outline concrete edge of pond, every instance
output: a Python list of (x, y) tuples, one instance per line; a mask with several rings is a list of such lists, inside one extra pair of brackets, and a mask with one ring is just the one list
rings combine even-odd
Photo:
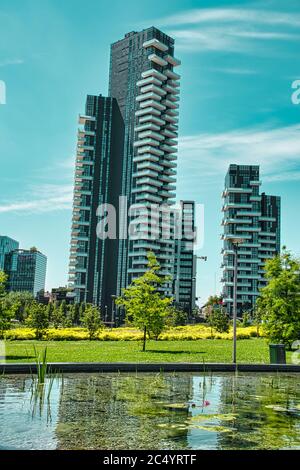
[[(237, 365), (225, 363), (135, 363), (99, 363), (48, 363), (48, 367), (53, 371), (66, 372), (72, 373), (91, 372), (158, 372), (162, 371), (167, 372), (201, 372), (205, 371), (232, 372), (237, 370), (241, 372), (300, 372), (300, 365), (292, 364), (237, 364)], [(0, 363), (0, 374), (27, 374), (32, 372), (36, 372), (36, 364), (32, 363)]]

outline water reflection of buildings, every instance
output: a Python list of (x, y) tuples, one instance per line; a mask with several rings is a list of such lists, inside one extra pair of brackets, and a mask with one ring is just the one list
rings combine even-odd
[(187, 428), (181, 429), (180, 424), (185, 422), (189, 413), (189, 407), (178, 409), (165, 407), (171, 403), (188, 403), (192, 395), (192, 376), (185, 374), (173, 376), (169, 374), (158, 376), (152, 374), (124, 375), (104, 375), (94, 376), (78, 376), (65, 378), (64, 392), (60, 398), (58, 423), (56, 427), (56, 436), (59, 449), (183, 449), (188, 447), (187, 434)]
[[(272, 374), (240, 374), (236, 375), (228, 374), (223, 378), (220, 405), (220, 413), (231, 413), (236, 416), (232, 424), (232, 432), (218, 433), (218, 449), (257, 449), (261, 450), (290, 448), (300, 444), (299, 425), (299, 417), (289, 411), (299, 406), (300, 391), (292, 385), (293, 379), (287, 375), (283, 376)], [(223, 421), (224, 426), (228, 426), (228, 422)]]

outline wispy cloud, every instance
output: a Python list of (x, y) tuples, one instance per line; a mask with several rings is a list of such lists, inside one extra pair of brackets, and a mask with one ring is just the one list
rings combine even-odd
[(300, 26), (300, 14), (292, 14), (284, 12), (278, 12), (269, 10), (238, 8), (234, 9), (226, 8), (210, 8), (206, 9), (194, 9), (156, 20), (163, 26), (168, 26), (192, 24), (215, 22), (221, 22), (225, 23), (240, 22), (271, 25), (282, 25), (296, 28)]
[(169, 34), (175, 37), (177, 41), (177, 48), (181, 50), (192, 51), (213, 50), (218, 51), (243, 52), (250, 53), (258, 41), (266, 43), (273, 41), (299, 41), (300, 37), (298, 31), (300, 24), (300, 15), (281, 12), (242, 8), (230, 9), (212, 8), (210, 9), (194, 9), (178, 14), (156, 20), (159, 25), (168, 29)]
[(26, 62), (22, 59), (6, 59), (4, 60), (0, 60), (0, 67), (3, 67), (13, 65), (20, 65), (25, 63)]
[(219, 67), (221, 68), (214, 67), (210, 67), (209, 70), (215, 72), (227, 74), (238, 75), (255, 75), (259, 72), (258, 71), (249, 69), (239, 68), (233, 68)]
[(0, 201), (0, 213), (18, 213), (24, 215), (36, 213), (41, 213), (65, 210), (70, 210), (72, 205), (73, 189), (72, 185), (68, 184), (44, 184), (46, 185), (33, 186), (28, 189), (28, 193), (22, 198), (17, 198), (13, 201)]
[(230, 163), (243, 164), (259, 164), (266, 180), (271, 181), (291, 181), (300, 180), (300, 124), (280, 128), (256, 127), (244, 129), (238, 129), (223, 133), (200, 134), (181, 138), (179, 144), (179, 170), (185, 179), (190, 178), (205, 181), (209, 184), (213, 184), (216, 177), (224, 175)]

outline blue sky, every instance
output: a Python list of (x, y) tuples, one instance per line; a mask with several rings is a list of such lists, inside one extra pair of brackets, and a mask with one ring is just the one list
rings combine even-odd
[(180, 139), (178, 161), (178, 198), (193, 199), (205, 205), (205, 242), (200, 254), (208, 255), (208, 262), (198, 265), (198, 293), (202, 300), (219, 288), (221, 254), (221, 194), (225, 173), (229, 163), (260, 164), (264, 191), (282, 196), (282, 242), (299, 255), (300, 224), (298, 215), (300, 168), (300, 107), (291, 103), (292, 81), (300, 78), (299, 50), (300, 40), (300, 1), (231, 2), (227, 1), (141, 1), (91, 0), (87, 3), (80, 0), (0, 0), (0, 79), (7, 84), (7, 105), (0, 105), (0, 233), (16, 238), (24, 249), (34, 245), (48, 256), (47, 288), (66, 284), (71, 220), (72, 186), (78, 112), (83, 112), (86, 93), (107, 93), (110, 44), (123, 37), (126, 32), (155, 25), (176, 38), (176, 56), (181, 59)]

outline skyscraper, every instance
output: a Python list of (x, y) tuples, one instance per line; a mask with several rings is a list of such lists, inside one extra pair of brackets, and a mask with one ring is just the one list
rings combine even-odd
[(195, 201), (181, 201), (180, 218), (179, 217), (180, 223), (181, 236), (175, 240), (175, 252), (174, 275), (174, 297), (176, 305), (185, 311), (190, 315), (195, 307), (196, 295), (196, 257), (194, 253), (194, 249), (193, 244), (195, 240)]
[(237, 249), (238, 260), (237, 289), (237, 310), (239, 315), (244, 311), (252, 310), (259, 294), (259, 289), (265, 285), (264, 270), (265, 261), (277, 255), (280, 251), (280, 197), (274, 196), (269, 196), (264, 193), (260, 194), (259, 188), (261, 184), (258, 165), (235, 165), (231, 164), (225, 179), (225, 187), (223, 194), (224, 203), (223, 207), (224, 217), (222, 223), (224, 230), (222, 237), (224, 241), (223, 251), (223, 265), (224, 271), (222, 280), (224, 284), (223, 292), (224, 302), (228, 312), (232, 314), (234, 281), (234, 256), (232, 240), (238, 238), (244, 241)]
[(32, 293), (35, 298), (37, 293), (45, 289), (45, 284), (47, 260), (46, 256), (37, 250), (33, 248), (29, 250), (22, 250), (18, 249), (11, 252), (5, 256), (5, 271), (8, 276), (7, 289), (9, 291), (14, 291), (19, 292), (24, 291)]
[[(181, 63), (174, 57), (174, 40), (152, 26), (140, 32), (131, 32), (111, 46), (109, 89), (109, 98), (88, 96), (85, 115), (79, 118), (83, 128), (79, 130), (75, 181), (69, 279), (75, 291), (77, 301), (91, 302), (100, 305), (105, 311), (113, 309), (112, 296), (118, 295), (132, 280), (145, 272), (147, 265), (147, 251), (154, 251), (161, 266), (161, 274), (173, 276), (174, 272), (174, 229), (171, 208), (175, 196), (178, 117), (179, 76), (172, 69)], [(118, 221), (117, 240), (99, 240), (96, 232), (100, 217), (96, 212), (100, 203), (110, 203), (116, 208)], [(149, 211), (158, 206), (164, 207), (156, 216), (154, 236), (150, 226)], [(164, 295), (172, 295), (172, 280), (162, 287)], [(128, 236), (128, 225), (138, 228), (138, 237)], [(119, 196), (124, 198), (119, 208)], [(137, 215), (140, 221), (135, 225)]]
[(19, 247), (19, 242), (9, 237), (5, 236), (0, 236), (0, 271), (4, 271), (5, 263), (5, 255), (9, 253), (14, 250), (17, 250)]
[(85, 115), (80, 115), (79, 120), (80, 128), (78, 132), (78, 140), (76, 162), (74, 194), (72, 227), (69, 272), (69, 280), (74, 289), (78, 303), (83, 301), (99, 305), (104, 309), (110, 308), (112, 303), (111, 296), (115, 294), (117, 288), (116, 284), (118, 263), (118, 240), (108, 238), (104, 239), (97, 235), (97, 227), (105, 213), (96, 212), (101, 204), (110, 204), (117, 209), (122, 187), (122, 174), (124, 127), (123, 120), (116, 100), (112, 98), (88, 95), (86, 103)]
[[(149, 216), (148, 209), (155, 204), (170, 206), (175, 195), (176, 169), (176, 160), (178, 125), (179, 75), (172, 70), (181, 62), (174, 58), (174, 40), (153, 26), (140, 32), (127, 33), (123, 39), (111, 45), (109, 94), (117, 99), (125, 123), (124, 158), (122, 185), (122, 195), (127, 196), (129, 204), (134, 203), (144, 207), (144, 221), (138, 229), (146, 235), (134, 240), (119, 240), (118, 293), (134, 278), (144, 273), (147, 263), (146, 252), (151, 249), (155, 252), (161, 265), (163, 275), (173, 275), (174, 253), (174, 240), (164, 235), (162, 214), (159, 215), (156, 239), (149, 239)], [(172, 286), (170, 282), (165, 288), (165, 294), (171, 294)], [(138, 210), (139, 216), (143, 216), (142, 210)]]

